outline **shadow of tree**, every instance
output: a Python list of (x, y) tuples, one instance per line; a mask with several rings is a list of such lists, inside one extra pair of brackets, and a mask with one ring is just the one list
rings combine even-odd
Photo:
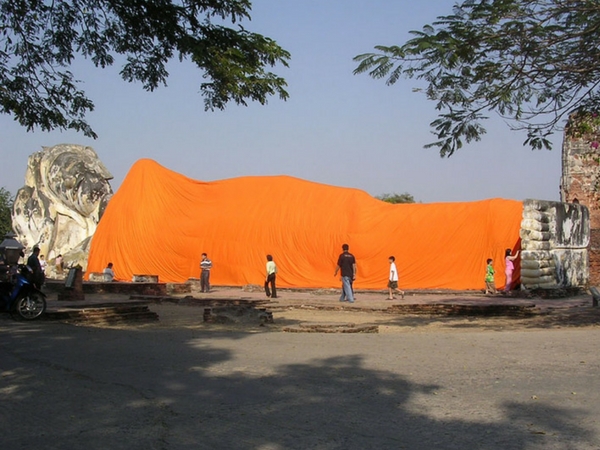
[[(436, 393), (443, 385), (422, 384), (390, 370), (374, 370), (358, 352), (323, 358), (317, 349), (304, 348), (291, 363), (281, 363), (268, 341), (286, 339), (286, 335), (272, 333), (260, 340), (261, 347), (246, 333), (211, 333), (195, 330), (105, 330), (52, 324), (11, 324), (1, 323), (0, 363), (0, 448), (93, 449), (481, 449), (577, 449), (598, 448), (595, 432), (580, 424), (585, 412), (566, 407), (560, 408), (540, 402), (524, 404), (513, 402), (500, 403), (493, 414), (482, 407), (479, 420), (447, 407), (446, 416), (423, 405), (445, 407), (436, 401)], [(356, 338), (349, 338), (340, 345), (357, 345)], [(294, 355), (287, 354), (285, 360), (294, 359)], [(330, 341), (323, 335), (323, 345)], [(251, 364), (253, 354), (258, 359)]]
[[(572, 307), (561, 307), (547, 308), (542, 311), (535, 310), (535, 314), (522, 316), (517, 314), (513, 315), (499, 314), (495, 315), (473, 314), (454, 314), (450, 315), (440, 314), (405, 314), (392, 316), (382, 324), (414, 328), (423, 328), (434, 324), (453, 329), (479, 329), (500, 330), (509, 328), (532, 329), (558, 329), (567, 327), (572, 328), (600, 326), (600, 307), (578, 306)], [(447, 304), (451, 304), (452, 300), (447, 300)]]

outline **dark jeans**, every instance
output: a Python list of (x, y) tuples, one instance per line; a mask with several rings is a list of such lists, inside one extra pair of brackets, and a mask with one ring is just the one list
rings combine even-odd
[(201, 273), (201, 292), (209, 292), (210, 290), (210, 270), (202, 270)]
[(43, 272), (39, 272), (33, 275), (33, 283), (36, 288), (41, 289), (45, 281), (45, 276)]
[[(269, 274), (264, 284), (266, 296), (268, 297), (275, 298), (277, 297), (276, 288), (276, 274)], [(271, 289), (269, 289), (269, 282), (271, 286)]]

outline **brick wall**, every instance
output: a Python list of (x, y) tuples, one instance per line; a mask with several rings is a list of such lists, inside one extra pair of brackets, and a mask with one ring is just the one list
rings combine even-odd
[(596, 286), (600, 286), (600, 229), (591, 230), (591, 238), (589, 256), (590, 278), (590, 284)]
[(563, 143), (562, 156), (562, 172), (560, 192), (561, 196), (561, 201), (569, 203), (578, 202), (588, 207), (590, 218), (590, 230), (589, 265), (590, 270), (589, 281), (591, 285), (600, 285), (600, 197), (598, 193), (600, 185), (600, 167), (598, 163), (600, 156), (600, 149), (593, 149), (590, 142), (599, 138), (598, 136), (586, 136), (582, 138), (570, 138), (565, 136)]

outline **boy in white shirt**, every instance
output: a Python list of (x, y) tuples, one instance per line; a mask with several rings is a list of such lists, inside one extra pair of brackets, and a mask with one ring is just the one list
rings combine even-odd
[(388, 285), (389, 291), (389, 295), (388, 300), (392, 300), (395, 299), (394, 294), (396, 292), (400, 293), (402, 300), (404, 297), (404, 291), (398, 289), (398, 274), (397, 269), (395, 263), (395, 259), (394, 255), (389, 257), (390, 268)]

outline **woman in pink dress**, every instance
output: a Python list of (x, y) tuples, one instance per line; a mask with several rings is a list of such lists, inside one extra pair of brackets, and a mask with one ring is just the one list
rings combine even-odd
[(512, 286), (514, 267), (514, 260), (516, 260), (518, 256), (520, 251), (518, 251), (513, 256), (511, 249), (506, 249), (505, 254), (505, 271), (506, 281), (504, 289), (504, 293), (510, 293)]

